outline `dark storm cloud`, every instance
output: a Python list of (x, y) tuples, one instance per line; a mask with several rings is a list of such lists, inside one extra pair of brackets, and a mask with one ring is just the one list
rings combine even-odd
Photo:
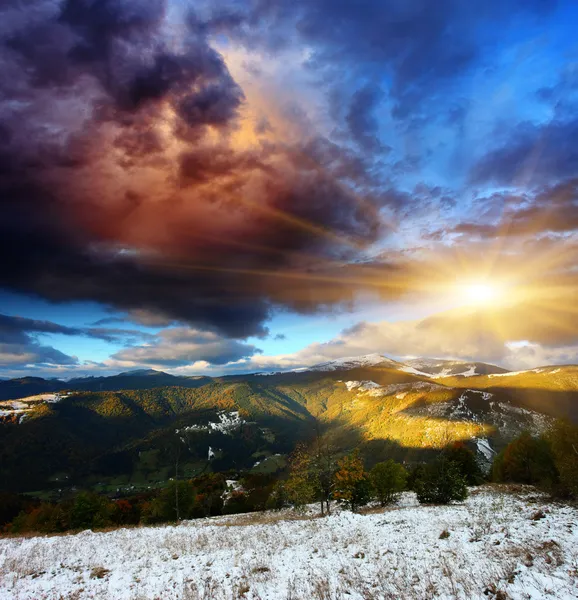
[(2, 341), (9, 343), (22, 340), (29, 334), (57, 334), (69, 336), (83, 336), (110, 342), (116, 342), (127, 339), (132, 340), (145, 340), (153, 338), (150, 334), (136, 330), (117, 328), (107, 328), (98, 326), (86, 327), (73, 327), (65, 326), (49, 321), (0, 314), (0, 334)]
[(0, 315), (0, 365), (7, 366), (30, 364), (42, 364), (73, 365), (78, 363), (77, 358), (69, 356), (54, 348), (40, 343), (33, 335), (42, 333), (72, 335), (76, 334), (72, 329), (50, 322)]
[[(31, 291), (52, 300), (91, 299), (125, 311), (153, 315), (157, 323), (186, 322), (231, 336), (266, 335), (265, 321), (273, 304), (279, 303), (306, 311), (351, 300), (355, 291), (344, 284), (319, 285), (312, 272), (331, 261), (351, 258), (380, 235), (379, 199), (365, 183), (363, 166), (345, 152), (327, 162), (305, 153), (303, 143), (293, 147), (271, 140), (252, 151), (235, 149), (229, 138), (238, 126), (244, 97), (221, 57), (210, 45), (202, 28), (193, 18), (174, 41), (164, 2), (153, 0), (32, 0), (25, 4), (11, 0), (0, 7), (0, 93), (4, 99), (0, 109), (0, 196), (1, 200), (0, 251), (5, 258), (0, 268), (0, 285), (12, 290)], [(303, 274), (308, 283), (308, 292), (293, 296), (294, 280), (277, 276), (285, 270)]]
[(230, 2), (206, 3), (204, 11), (198, 10), (197, 25), (200, 29), (228, 33), (250, 47), (263, 45), (271, 52), (293, 43), (295, 33), (313, 49), (310, 67), (321, 70), (335, 68), (342, 80), (343, 64), (356, 73), (392, 80), (389, 92), (393, 100), (393, 115), (401, 121), (426, 108), (432, 97), (436, 99), (436, 111), (443, 98), (446, 84), (460, 77), (480, 59), (484, 51), (497, 43), (495, 32), (502, 26), (508, 26), (518, 14), (541, 15), (553, 9), (555, 3), (548, 0), (529, 2), (522, 0), (490, 0), (482, 4), (450, 0), (431, 1), (365, 0), (354, 2), (347, 0), (297, 0), (289, 4), (273, 0), (234, 0)]
[(116, 328), (94, 327), (83, 328), (65, 326), (49, 321), (0, 314), (0, 365), (4, 367), (12, 367), (16, 368), (20, 365), (31, 364), (45, 364), (67, 366), (78, 365), (78, 359), (40, 342), (36, 336), (43, 335), (52, 335), (79, 336), (128, 345), (153, 341), (156, 337), (140, 331)]

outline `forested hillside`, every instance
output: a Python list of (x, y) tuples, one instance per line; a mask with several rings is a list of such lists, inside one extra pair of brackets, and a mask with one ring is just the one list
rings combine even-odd
[[(106, 491), (121, 489), (144, 489), (161, 485), (174, 475), (176, 462), (180, 474), (193, 477), (208, 472), (249, 471), (254, 468), (282, 469), (284, 460), (262, 460), (278, 455), (286, 457), (298, 441), (310, 438), (320, 428), (328, 432), (336, 446), (346, 451), (357, 446), (369, 464), (390, 458), (411, 463), (427, 460), (433, 451), (453, 441), (465, 441), (475, 450), (481, 463), (489, 465), (498, 450), (524, 429), (538, 434), (551, 423), (552, 407), (538, 411), (523, 409), (524, 397), (517, 395), (517, 387), (494, 384), (524, 382), (522, 375), (499, 375), (428, 379), (423, 373), (410, 372), (392, 361), (369, 366), (355, 366), (265, 375), (236, 376), (196, 381), (196, 387), (170, 386), (146, 389), (88, 392), (76, 391), (44, 401), (39, 397), (4, 402), (7, 416), (0, 428), (0, 480), (2, 490), (35, 492), (66, 489), (72, 486), (93, 487)], [(148, 372), (125, 379), (136, 385), (156, 374)], [(572, 415), (572, 398), (569, 407), (557, 408)], [(546, 387), (544, 394), (555, 393)]]

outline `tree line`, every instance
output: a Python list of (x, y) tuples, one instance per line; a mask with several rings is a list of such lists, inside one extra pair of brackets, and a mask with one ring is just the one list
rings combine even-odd
[(227, 485), (227, 474), (213, 473), (186, 480), (172, 480), (162, 489), (114, 499), (88, 491), (80, 492), (73, 497), (57, 503), (43, 502), (12, 494), (0, 495), (0, 528), (9, 533), (37, 532), (48, 533), (143, 524), (152, 524), (221, 515), (293, 507), (299, 510), (316, 502), (322, 515), (330, 514), (331, 508), (336, 502), (353, 511), (373, 501), (383, 506), (395, 503), (403, 490), (414, 490), (420, 503), (439, 504), (465, 500), (469, 488), (488, 480), (535, 485), (559, 498), (578, 499), (578, 427), (569, 422), (559, 421), (544, 435), (536, 437), (524, 432), (504, 448), (495, 458), (489, 475), (483, 475), (473, 452), (463, 443), (455, 442), (443, 448), (433, 462), (413, 465), (409, 468), (390, 459), (367, 470), (358, 449), (345, 455), (335, 447), (327, 435), (318, 435), (310, 445), (298, 444), (290, 458), (288, 468), (281, 479), (268, 475), (245, 474), (232, 487)]

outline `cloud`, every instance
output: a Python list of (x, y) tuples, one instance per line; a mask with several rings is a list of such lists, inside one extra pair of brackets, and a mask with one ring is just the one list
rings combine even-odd
[(178, 367), (191, 366), (201, 361), (210, 365), (223, 365), (252, 356), (258, 351), (255, 346), (237, 341), (221, 337), (215, 333), (205, 332), (183, 327), (164, 329), (157, 334), (153, 340), (145, 345), (128, 348), (122, 350), (113, 355), (107, 363), (109, 367), (116, 365), (122, 367), (145, 366), (174, 369)]
[(371, 84), (367, 84), (359, 89), (353, 94), (346, 117), (346, 121), (350, 132), (354, 140), (365, 150), (369, 152), (381, 152), (387, 150), (381, 143), (377, 134), (379, 127), (378, 121), (374, 114), (375, 110), (379, 104), (383, 94), (380, 88)]
[(134, 344), (152, 338), (151, 335), (137, 330), (97, 327), (82, 328), (65, 326), (49, 321), (0, 314), (0, 366), (6, 369), (15, 369), (24, 368), (30, 365), (43, 366), (61, 366), (76, 367), (80, 365), (77, 357), (68, 355), (53, 347), (44, 344), (36, 338), (40, 335), (52, 335), (79, 336), (111, 342), (126, 344)]
[(69, 328), (50, 322), (0, 315), (0, 366), (11, 368), (32, 364), (73, 365), (78, 363), (77, 357), (69, 356), (54, 348), (40, 343), (33, 335), (45, 333), (51, 334), (58, 333), (66, 335), (74, 335), (73, 331)]
[[(473, 136), (465, 141), (476, 147), (477, 134), (469, 132), (485, 120), (475, 100), (462, 98), (484, 69), (484, 81), (512, 49), (508, 28), (546, 16), (555, 3), (545, 1), (433, 2), (297, 0), (291, 4), (256, 0), (195, 2), (194, 11), (182, 18), (177, 4), (154, 0), (6, 0), (0, 9), (0, 150), (0, 253), (11, 258), (0, 265), (0, 285), (12, 291), (31, 292), (52, 301), (91, 300), (104, 305), (115, 315), (77, 334), (147, 348), (144, 357), (165, 341), (116, 324), (130, 321), (154, 329), (184, 326), (226, 340), (268, 335), (267, 322), (277, 309), (308, 312), (350, 310), (365, 293), (387, 302), (407, 295), (409, 300), (467, 270), (474, 272), (495, 239), (534, 236), (534, 248), (508, 246), (494, 269), (516, 268), (546, 243), (545, 235), (564, 236), (576, 230), (574, 164), (575, 118), (560, 102), (568, 88), (546, 85), (535, 102), (554, 102), (551, 123), (525, 123), (495, 132), (492, 146), (474, 167), (463, 190), (461, 171), (446, 182), (441, 164), (456, 136)], [(570, 252), (555, 261), (550, 258), (531, 267), (545, 274), (572, 269)], [(515, 187), (520, 181), (524, 192), (491, 203), (484, 188), (496, 184)], [(396, 347), (402, 344), (393, 328), (388, 334)], [(571, 85), (573, 74), (568, 70), (564, 85)], [(468, 170), (468, 155), (459, 167)]]
[[(307, 312), (350, 301), (355, 292), (344, 284), (325, 290), (324, 279), (313, 276), (360, 256), (380, 236), (382, 199), (362, 162), (332, 144), (333, 159), (308, 151), (309, 139), (288, 143), (269, 132), (250, 144), (242, 141), (245, 130), (252, 136), (245, 95), (207, 36), (192, 18), (182, 26), (176, 40), (169, 33), (170, 16), (164, 1), (109, 0), (32, 0), (25, 5), (11, 0), (0, 7), (0, 64), (3, 74), (0, 91), (5, 101), (0, 109), (0, 193), (3, 216), (0, 226), (0, 253), (12, 256), (0, 266), (0, 285), (15, 291), (32, 292), (53, 301), (92, 300), (122, 311), (159, 316), (164, 323), (182, 322), (237, 338), (268, 333), (264, 323), (277, 305)], [(305, 272), (309, 292), (295, 299), (292, 295), (293, 282)], [(294, 273), (290, 278), (270, 275), (283, 272)]]
[(393, 115), (399, 120), (428, 109), (428, 103), (433, 97), (440, 102), (453, 81), (458, 80), (480, 61), (483, 52), (496, 45), (496, 39), (491, 33), (498, 28), (507, 28), (513, 21), (513, 15), (543, 16), (553, 9), (553, 3), (543, 0), (528, 2), (521, 0), (492, 0), (483, 4), (458, 2), (454, 0), (399, 2), (395, 0), (366, 0), (357, 3), (329, 0), (297, 0), (289, 5), (278, 1), (243, 0), (232, 3), (199, 3), (196, 24), (202, 30), (228, 34), (249, 48), (264, 47), (269, 52), (279, 51), (294, 42), (295, 35), (311, 54), (308, 64), (311, 69), (326, 73), (324, 81), (331, 81), (330, 73), (336, 76), (333, 81), (345, 83), (352, 71), (357, 75), (391, 81), (389, 93), (393, 100)]
[(473, 166), (471, 178), (474, 183), (492, 183), (501, 185), (523, 187), (543, 186), (562, 179), (575, 176), (578, 165), (578, 146), (576, 142), (578, 134), (578, 118), (557, 118), (545, 124), (523, 123), (509, 131), (502, 145), (489, 151)]
[(426, 237), (433, 240), (449, 239), (453, 236), (459, 236), (462, 242), (474, 239), (492, 239), (514, 237), (531, 237), (573, 233), (578, 230), (578, 178), (572, 177), (550, 185), (545, 185), (523, 194), (493, 194), (490, 198), (478, 197), (477, 202), (478, 206), (485, 206), (484, 213), (474, 220), (469, 220), (429, 232)]
[(513, 369), (533, 368), (547, 364), (575, 363), (578, 358), (578, 326), (571, 326), (574, 309), (572, 304), (545, 311), (539, 301), (535, 303), (524, 302), (498, 308), (468, 308), (456, 309), (418, 320), (399, 321), (361, 322), (344, 330), (336, 338), (324, 343), (314, 343), (295, 353), (271, 356), (265, 355), (254, 356), (248, 365), (243, 365), (244, 370), (269, 370), (299, 368), (342, 357), (378, 353), (402, 360), (407, 357), (425, 357), (482, 361), (498, 364)]

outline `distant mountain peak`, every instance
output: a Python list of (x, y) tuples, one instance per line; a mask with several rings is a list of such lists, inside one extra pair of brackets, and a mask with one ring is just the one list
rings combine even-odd
[(399, 367), (400, 363), (378, 353), (364, 355), (340, 358), (324, 362), (309, 367), (292, 370), (293, 372), (314, 371), (324, 371), (345, 370), (363, 367), (371, 367), (385, 364), (389, 366)]
[(498, 374), (508, 373), (507, 370), (497, 366), (481, 362), (473, 361), (456, 360), (423, 358), (416, 358), (403, 361), (405, 366), (400, 370), (416, 375), (425, 376), (434, 379), (438, 379), (446, 377), (470, 377), (479, 375)]
[(136, 369), (130, 371), (122, 372), (117, 374), (118, 377), (133, 376), (143, 376), (164, 375), (168, 375), (167, 373), (160, 371), (152, 369)]

